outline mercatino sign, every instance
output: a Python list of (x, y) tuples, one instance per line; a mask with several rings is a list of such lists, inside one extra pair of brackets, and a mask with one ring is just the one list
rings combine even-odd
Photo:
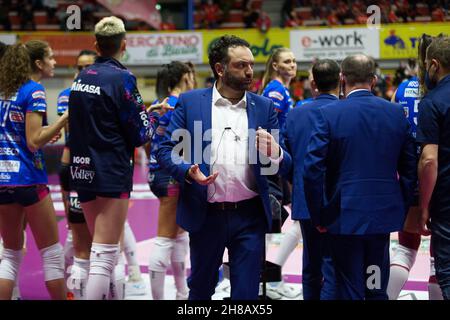
[(194, 63), (201, 63), (203, 54), (203, 45), (202, 34), (198, 32), (187, 32), (183, 33), (149, 33), (143, 34), (134, 33), (126, 35), (127, 43), (127, 50), (122, 62), (127, 65), (158, 65), (171, 62), (175, 60), (182, 61), (190, 61)]

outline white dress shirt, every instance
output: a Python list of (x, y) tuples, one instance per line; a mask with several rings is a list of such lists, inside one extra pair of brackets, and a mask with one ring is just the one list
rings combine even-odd
[(208, 185), (207, 194), (207, 198), (208, 202), (236, 202), (252, 198), (258, 195), (255, 178), (250, 165), (248, 155), (249, 149), (247, 108), (246, 93), (238, 103), (233, 105), (230, 101), (222, 97), (216, 88), (216, 83), (213, 87), (212, 104), (212, 126), (210, 168), (210, 173), (219, 172), (218, 176), (213, 184)]

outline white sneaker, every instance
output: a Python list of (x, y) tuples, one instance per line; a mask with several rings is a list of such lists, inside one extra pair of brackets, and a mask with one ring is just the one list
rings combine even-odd
[[(274, 287), (267, 283), (266, 284), (266, 296), (271, 299), (274, 300), (278, 300), (282, 299), (282, 295), (275, 289), (278, 287)], [(262, 295), (263, 293), (263, 283), (260, 283), (260, 286), (259, 295)]]
[(281, 281), (278, 285), (278, 286), (273, 287), (269, 285), (267, 290), (268, 294), (267, 294), (270, 298), (269, 294), (269, 290), (270, 291), (272, 295), (275, 291), (279, 296), (280, 294), (280, 298), (294, 299), (299, 298), (302, 292), (302, 290), (291, 285), (287, 284), (283, 281)]
[(189, 294), (189, 292), (183, 293), (177, 291), (176, 296), (176, 300), (188, 300)]
[(217, 292), (221, 292), (230, 293), (231, 288), (230, 281), (227, 279), (223, 279), (216, 287), (215, 291)]
[(142, 281), (142, 276), (140, 270), (140, 266), (128, 266), (128, 281), (131, 282), (138, 282)]
[(145, 283), (143, 280), (139, 281), (132, 281), (128, 280), (126, 283), (125, 289), (126, 291), (126, 295), (124, 296), (139, 296), (146, 295), (147, 293), (147, 288)]

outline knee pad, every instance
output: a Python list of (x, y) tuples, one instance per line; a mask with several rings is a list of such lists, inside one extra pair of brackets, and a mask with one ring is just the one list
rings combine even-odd
[(64, 258), (66, 267), (72, 265), (74, 262), (74, 256), (73, 237), (71, 229), (70, 231), (69, 229), (67, 235), (66, 240), (64, 246)]
[(46, 248), (41, 249), (40, 253), (43, 260), (44, 275), (45, 281), (49, 281), (59, 279), (64, 279), (64, 254), (62, 245), (59, 242)]
[(119, 244), (108, 244), (92, 243), (90, 258), (90, 269), (89, 274), (95, 275), (102, 275), (110, 277), (117, 263), (119, 254)]
[(13, 250), (4, 248), (1, 262), (0, 263), (0, 278), (9, 280), (16, 281), (18, 274), (23, 255), (22, 250)]
[(187, 254), (189, 250), (189, 236), (187, 232), (183, 232), (183, 233), (178, 235), (175, 240), (175, 244), (171, 255), (171, 261), (176, 262), (185, 262)]
[(417, 254), (417, 250), (410, 249), (399, 244), (396, 249), (391, 259), (391, 265), (398, 265), (406, 268), (410, 271), (415, 262)]
[(156, 237), (154, 241), (154, 248), (150, 257), (149, 266), (150, 271), (162, 272), (166, 272), (170, 259), (173, 248), (175, 244), (175, 239), (172, 239), (164, 237)]

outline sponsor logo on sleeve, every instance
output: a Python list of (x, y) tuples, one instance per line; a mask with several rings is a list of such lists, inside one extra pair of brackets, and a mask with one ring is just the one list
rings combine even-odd
[(65, 96), (60, 96), (58, 99), (58, 104), (64, 104), (68, 103), (69, 99), (69, 96), (67, 96), (63, 95)]
[(13, 172), (18, 173), (20, 170), (20, 161), (8, 160), (1, 160), (0, 163), (0, 171), (5, 172)]
[(271, 91), (271, 93), (270, 91), (268, 95), (271, 99), (272, 98), (282, 101), (284, 98), (282, 94), (276, 91)]
[(38, 90), (32, 93), (32, 98), (35, 99), (46, 99), (46, 95), (44, 91), (42, 90)]
[(137, 104), (141, 105), (143, 104), (143, 100), (138, 90), (137, 89), (133, 92), (132, 96), (134, 100), (135, 100)]

